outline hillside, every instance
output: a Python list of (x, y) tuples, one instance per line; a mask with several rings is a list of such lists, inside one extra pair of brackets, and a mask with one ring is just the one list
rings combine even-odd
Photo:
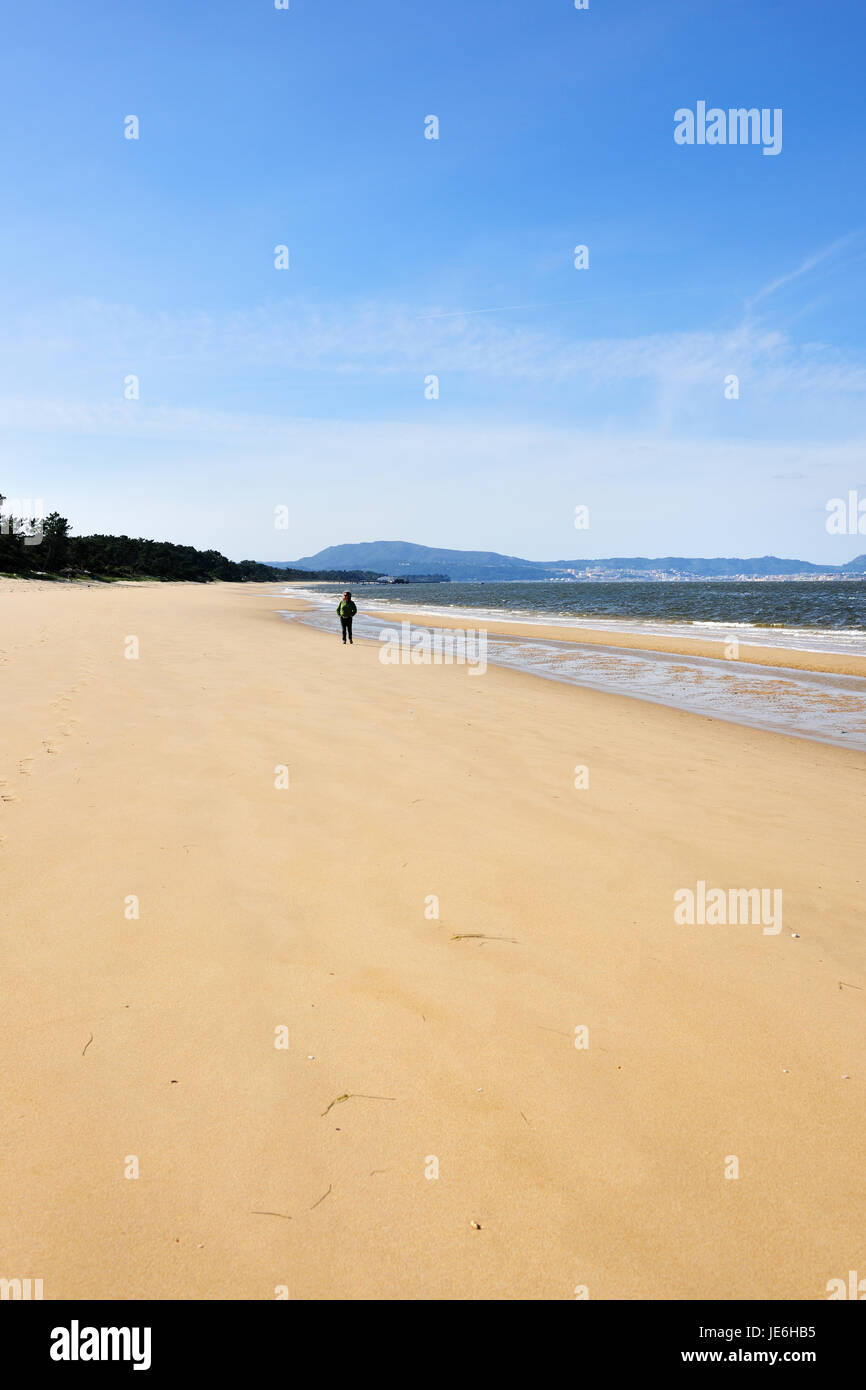
[(836, 566), (773, 556), (750, 558), (728, 557), (704, 558), (668, 556), (659, 558), (629, 557), (536, 561), (485, 551), (466, 551), (424, 546), (402, 541), (378, 541), (329, 546), (316, 554), (288, 562), (269, 561), (270, 565), (305, 571), (331, 569), (372, 571), (393, 577), (434, 572), (446, 574), (453, 581), (494, 581), (583, 578), (587, 577), (620, 579), (679, 577), (702, 578), (743, 576), (750, 577), (866, 574), (866, 554)]

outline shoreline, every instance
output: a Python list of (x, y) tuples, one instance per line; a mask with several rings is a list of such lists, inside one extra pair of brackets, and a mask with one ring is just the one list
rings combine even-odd
[(655, 652), (672, 655), (688, 655), (771, 667), (866, 678), (866, 657), (839, 653), (806, 651), (782, 646), (757, 645), (738, 640), (737, 658), (726, 657), (726, 647), (731, 646), (731, 639), (712, 639), (611, 632), (603, 629), (565, 627), (554, 623), (524, 623), (485, 617), (483, 623), (464, 621), (441, 614), (432, 615), (416, 610), (384, 611), (373, 606), (362, 610), (359, 602), (359, 611), (393, 625), (397, 620), (413, 622), (420, 626), (462, 629), (488, 630), (490, 636), (514, 636), (582, 645)]
[[(861, 751), (866, 750), (866, 686), (861, 675), (833, 672), (834, 654), (809, 654), (797, 649), (757, 648), (766, 659), (751, 663), (744, 647), (726, 659), (714, 653), (714, 645), (697, 638), (669, 641), (663, 636), (646, 636), (651, 645), (640, 648), (629, 644), (627, 636), (615, 647), (606, 642), (607, 632), (598, 632), (598, 642), (581, 642), (580, 630), (501, 622), (496, 626), (474, 628), (453, 618), (441, 626), (423, 611), (397, 612), (396, 621), (386, 618), (382, 609), (359, 609), (354, 636), (378, 646), (386, 633), (397, 642), (401, 661), (424, 660), (422, 649), (426, 641), (436, 662), (436, 640), (456, 631), (473, 638), (473, 651), (466, 658), (470, 667), (482, 662), (578, 689), (591, 689), (754, 728)], [(278, 608), (288, 618), (305, 608), (300, 621), (321, 631), (331, 629), (330, 603), (309, 595), (295, 594), (289, 607)]]

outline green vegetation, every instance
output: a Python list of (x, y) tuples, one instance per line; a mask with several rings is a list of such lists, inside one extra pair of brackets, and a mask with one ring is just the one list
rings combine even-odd
[(0, 573), (25, 577), (125, 579), (202, 582), (215, 581), (243, 581), (332, 580), (342, 582), (359, 582), (376, 576), (362, 570), (331, 570), (318, 572), (279, 568), (248, 560), (233, 562), (215, 550), (197, 551), (194, 547), (131, 537), (106, 535), (70, 536), (68, 520), (55, 512), (42, 519), (13, 517), (3, 512), (4, 498), (0, 494)]

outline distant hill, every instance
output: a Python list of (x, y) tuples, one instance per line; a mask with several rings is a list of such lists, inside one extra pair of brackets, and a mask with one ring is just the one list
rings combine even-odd
[(789, 576), (866, 574), (866, 555), (836, 566), (770, 556), (753, 558), (631, 557), (536, 561), (491, 552), (454, 550), (424, 546), (402, 541), (380, 541), (329, 546), (316, 554), (288, 562), (268, 561), (268, 565), (304, 571), (356, 569), (394, 577), (436, 573), (446, 574), (453, 581), (493, 581), (586, 578), (684, 578)]
[[(490, 552), (449, 550), (403, 542), (378, 541), (330, 546), (313, 556), (286, 563), (297, 569), (360, 568), (395, 577), (436, 572), (446, 574), (451, 579), (503, 580), (517, 578), (539, 578), (538, 565), (534, 562)], [(357, 557), (350, 562), (343, 557)]]

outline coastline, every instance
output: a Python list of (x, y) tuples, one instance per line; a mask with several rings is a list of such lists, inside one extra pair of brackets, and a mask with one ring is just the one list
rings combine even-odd
[[(421, 625), (457, 629), (469, 626), (488, 628), (491, 636), (513, 636), (560, 642), (726, 660), (731, 639), (727, 637), (715, 641), (701, 637), (652, 636), (634, 632), (622, 633), (590, 627), (578, 628), (550, 623), (523, 623), (486, 617), (483, 622), (412, 610), (381, 610), (374, 605), (363, 610), (369, 615), (393, 623), (398, 619)], [(736, 660), (742, 663), (830, 674), (866, 677), (866, 657), (829, 652), (813, 652), (787, 648), (782, 645), (766, 646), (738, 640)]]
[[(864, 1157), (862, 846), (855, 806), (866, 755), (490, 667), (480, 680), (455, 667), (382, 666), (375, 648), (279, 620), (271, 585), (120, 585), (88, 587), (28, 584), (4, 591), (3, 668), (8, 694), (0, 757), (7, 1084), (11, 1125), (2, 1162), (10, 1203), (5, 1262), (45, 1280), (45, 1298), (269, 1298), (284, 1284), (291, 1298), (573, 1299), (578, 1284), (594, 1298), (825, 1298), (826, 1281), (856, 1266)], [(784, 890), (783, 929), (675, 924), (673, 892), (703, 882)], [(575, 764), (589, 768), (589, 788), (574, 789)], [(727, 1156), (738, 1155), (741, 1178), (725, 1180)], [(130, 634), (141, 642), (137, 660), (123, 656)], [(589, 1048), (575, 1048), (575, 1028), (589, 1028)], [(130, 1154), (140, 1162), (138, 1179), (123, 1176)], [(139, 899), (140, 917), (125, 917), (128, 896)]]
[[(425, 609), (365, 607), (363, 599), (355, 627), (356, 639), (389, 644), (388, 660), (423, 661), (425, 645), (433, 661), (448, 660), (448, 634), (465, 640), (455, 656), (476, 668), (486, 663), (575, 687), (609, 693), (734, 723), (866, 751), (866, 681), (849, 671), (865, 658), (853, 652), (769, 646), (691, 634), (681, 638), (678, 632), (614, 633), (615, 646), (608, 642), (609, 629), (594, 631), (595, 641), (581, 641), (582, 626), (502, 619), (487, 626), (489, 614), (479, 609), (445, 615)], [(294, 592), (295, 609), (282, 611), (323, 632), (332, 628), (331, 601), (319, 592)], [(804, 636), (799, 630), (792, 634), (792, 642)], [(298, 615), (297, 600), (308, 612)], [(748, 660), (756, 651), (762, 660)]]

